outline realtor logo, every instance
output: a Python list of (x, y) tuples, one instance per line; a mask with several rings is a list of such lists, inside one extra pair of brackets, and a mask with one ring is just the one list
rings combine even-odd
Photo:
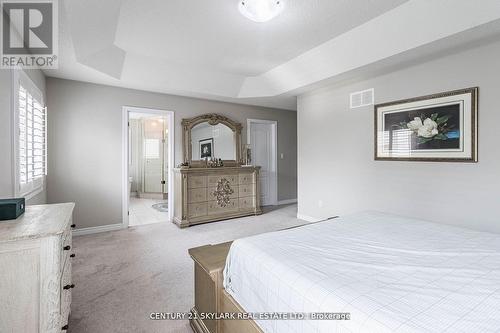
[(33, 0), (29, 1), (9, 0), (0, 0), (2, 15), (2, 25), (1, 44), (2, 50), (1, 68), (33, 68), (52, 69), (57, 68), (57, 57), (56, 53), (57, 49), (57, 4), (56, 0)]

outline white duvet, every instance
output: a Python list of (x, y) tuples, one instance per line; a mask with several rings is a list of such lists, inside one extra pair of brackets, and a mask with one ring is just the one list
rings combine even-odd
[(248, 312), (295, 312), (299, 313), (320, 312), (350, 312), (350, 320), (256, 320), (264, 332), (292, 333), (323, 332), (500, 332), (500, 235), (475, 231), (396, 216), (369, 212), (293, 229), (236, 240), (231, 246), (224, 273), (224, 288)]

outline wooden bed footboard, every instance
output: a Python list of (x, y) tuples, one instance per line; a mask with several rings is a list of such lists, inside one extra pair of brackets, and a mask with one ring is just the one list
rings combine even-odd
[(256, 323), (252, 320), (212, 319), (206, 318), (206, 314), (218, 314), (220, 318), (222, 315), (234, 313), (245, 313), (245, 310), (223, 289), (223, 271), (227, 255), (232, 242), (214, 245), (210, 245), (189, 249), (189, 253), (194, 262), (195, 282), (195, 304), (191, 311), (190, 324), (195, 333), (262, 333), (262, 331)]
[[(249, 333), (263, 333), (259, 326), (253, 320), (249, 319), (247, 320), (221, 320), (221, 332), (230, 333), (228, 332)], [(221, 291), (222, 294), (220, 300), (221, 300), (220, 307), (222, 313), (245, 313), (244, 309), (222, 288)]]

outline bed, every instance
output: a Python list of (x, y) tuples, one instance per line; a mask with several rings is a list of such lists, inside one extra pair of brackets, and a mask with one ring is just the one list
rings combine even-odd
[(333, 313), (348, 313), (351, 320), (254, 320), (264, 333), (324, 332), (500, 332), (500, 235), (476, 231), (375, 212), (365, 212), (311, 225), (236, 240), (230, 246), (222, 276), (224, 293), (247, 313)]

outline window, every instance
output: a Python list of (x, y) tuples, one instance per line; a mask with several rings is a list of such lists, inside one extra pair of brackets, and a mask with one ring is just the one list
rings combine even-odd
[(43, 188), (45, 177), (47, 173), (47, 151), (46, 124), (47, 118), (46, 109), (43, 103), (43, 95), (22, 71), (16, 71), (14, 76), (15, 108), (15, 118), (17, 130), (16, 150), (17, 180), (16, 196), (32, 196), (40, 192)]
[(160, 140), (158, 139), (145, 139), (145, 150), (144, 157), (147, 159), (159, 159), (160, 157)]

